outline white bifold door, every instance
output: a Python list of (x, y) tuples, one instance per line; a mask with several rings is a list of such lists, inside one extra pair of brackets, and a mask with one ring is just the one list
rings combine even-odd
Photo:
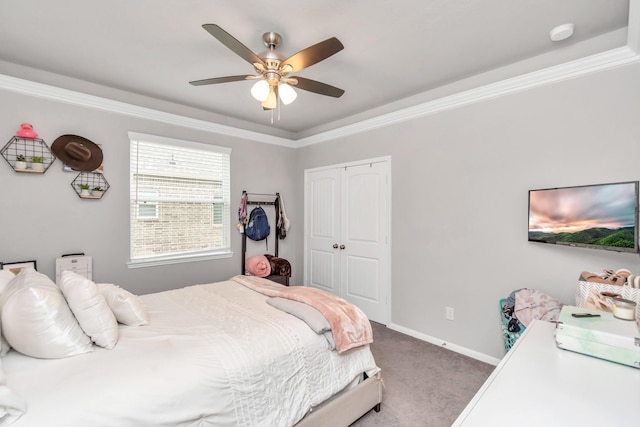
[(305, 285), (327, 290), (358, 306), (372, 320), (386, 325), (389, 319), (390, 269), (390, 158), (374, 160), (305, 171), (305, 242), (304, 281)]

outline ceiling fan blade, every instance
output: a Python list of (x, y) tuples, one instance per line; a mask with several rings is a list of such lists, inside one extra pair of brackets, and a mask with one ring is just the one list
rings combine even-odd
[[(336, 87), (320, 82), (313, 80), (296, 76), (292, 76), (290, 81), (294, 86), (294, 87), (319, 94), (333, 97), (338, 98), (342, 96), (345, 91)], [(297, 84), (293, 82), (294, 79), (297, 80)]]
[(227, 47), (242, 58), (253, 65), (255, 63), (260, 64), (266, 67), (264, 61), (248, 48), (216, 24), (204, 24), (203, 28)]
[(205, 85), (222, 83), (239, 81), (252, 79), (256, 76), (250, 75), (239, 75), (235, 76), (230, 76), (206, 79), (188, 82), (192, 85), (197, 86)]
[(335, 54), (344, 48), (343, 44), (336, 38), (333, 37), (309, 47), (293, 55), (282, 62), (280, 68), (286, 73), (296, 72), (319, 62)]

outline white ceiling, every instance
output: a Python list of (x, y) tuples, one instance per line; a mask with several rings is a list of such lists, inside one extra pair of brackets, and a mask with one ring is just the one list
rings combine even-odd
[[(354, 123), (479, 84), (486, 84), (626, 45), (630, 0), (335, 0), (315, 1), (129, 0), (1, 0), (0, 5), (0, 73), (167, 111), (198, 111), (198, 118), (239, 128), (295, 139)], [(197, 87), (187, 84), (192, 80), (253, 73), (253, 68), (203, 29), (205, 23), (216, 23), (257, 54), (263, 50), (262, 33), (275, 30), (284, 38), (279, 50), (287, 56), (335, 35), (346, 46), (341, 52), (296, 74), (344, 89), (346, 94), (337, 99), (299, 90), (296, 102), (281, 108), (279, 120), (266, 111), (250, 96), (251, 81), (245, 81)], [(570, 22), (575, 24), (575, 36), (561, 42), (551, 42), (549, 32), (554, 26)]]

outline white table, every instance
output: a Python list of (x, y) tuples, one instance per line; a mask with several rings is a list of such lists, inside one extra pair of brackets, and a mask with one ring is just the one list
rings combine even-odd
[(556, 348), (554, 334), (555, 324), (542, 321), (534, 321), (525, 331), (457, 419), (452, 426), (510, 426), (525, 427), (529, 426), (630, 427), (640, 427), (640, 369), (634, 368)]

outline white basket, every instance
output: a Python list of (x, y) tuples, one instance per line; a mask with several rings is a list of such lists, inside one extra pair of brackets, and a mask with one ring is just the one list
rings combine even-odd
[(584, 307), (587, 298), (593, 290), (598, 293), (605, 292), (620, 294), (622, 298), (636, 302), (636, 319), (640, 319), (640, 289), (628, 286), (624, 286), (594, 282), (578, 281), (578, 286), (576, 287), (575, 300), (575, 305), (579, 307)]

